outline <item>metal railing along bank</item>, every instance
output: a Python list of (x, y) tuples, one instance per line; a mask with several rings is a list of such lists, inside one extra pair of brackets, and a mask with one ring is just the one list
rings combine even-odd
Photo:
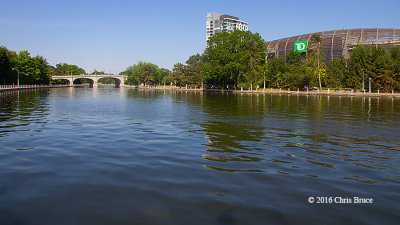
[(66, 87), (71, 85), (43, 85), (33, 84), (31, 85), (0, 85), (0, 90), (9, 89), (29, 89), (40, 88), (44, 88), (61, 87)]

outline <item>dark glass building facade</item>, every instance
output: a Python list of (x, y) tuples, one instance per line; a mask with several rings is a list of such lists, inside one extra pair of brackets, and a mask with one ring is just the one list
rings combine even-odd
[[(342, 57), (349, 58), (352, 51), (357, 45), (362, 45), (374, 47), (381, 47), (385, 49), (389, 49), (396, 46), (400, 46), (400, 28), (362, 28), (360, 29), (348, 29), (320, 32), (316, 32), (321, 34), (322, 42), (321, 50), (324, 52), (325, 61), (327, 64), (334, 58)], [(311, 37), (314, 33), (310, 33), (281, 39), (268, 42), (266, 42), (267, 50), (267, 60), (276, 57), (286, 57), (287, 52), (294, 51), (294, 41), (307, 41), (307, 47)]]

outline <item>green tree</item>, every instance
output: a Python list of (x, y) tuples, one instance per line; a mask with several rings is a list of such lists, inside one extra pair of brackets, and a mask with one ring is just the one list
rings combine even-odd
[(395, 47), (390, 50), (391, 69), (393, 78), (397, 83), (400, 83), (400, 47)]
[(16, 74), (13, 73), (12, 68), (13, 66), (9, 56), (10, 55), (10, 51), (6, 48), (2, 46), (0, 48), (0, 79), (1, 84), (9, 84), (16, 83), (17, 79), (17, 78)]
[(342, 57), (340, 58), (336, 58), (331, 61), (328, 67), (327, 72), (327, 76), (325, 80), (326, 85), (327, 87), (338, 88), (343, 88), (344, 86), (344, 81), (346, 77), (347, 70), (346, 65), (346, 60)]
[(197, 87), (199, 87), (203, 86), (203, 79), (202, 75), (203, 65), (202, 59), (200, 54), (196, 54), (189, 57), (189, 58), (186, 62), (187, 66), (186, 64), (184, 71), (185, 76), (187, 76), (188, 83)]
[(289, 65), (303, 66), (303, 60), (302, 53), (296, 51), (292, 51), (288, 53), (287, 54), (285, 58), (286, 64)]
[(290, 88), (293, 89), (302, 88), (307, 85), (309, 85), (312, 78), (312, 69), (308, 67), (306, 67), (303, 60), (302, 53), (292, 51), (287, 54), (285, 58), (286, 65), (286, 69), (287, 68), (283, 74), (283, 78), (282, 76), (281, 81), (280, 87)]
[(233, 64), (237, 62), (233, 60), (233, 54), (235, 50), (234, 48), (234, 44), (231, 40), (231, 33), (225, 32), (221, 32), (223, 33), (218, 33), (209, 39), (207, 43), (207, 47), (204, 53), (204, 59), (205, 63), (204, 68), (204, 75), (208, 83), (215, 85), (220, 85), (224, 86), (225, 82), (231, 83), (236, 82), (230, 80), (228, 74), (233, 66)]
[(203, 75), (206, 79), (208, 84), (219, 85), (223, 87), (226, 85), (233, 85), (237, 87), (239, 81), (252, 82), (261, 72), (265, 57), (265, 43), (258, 33), (254, 34), (248, 31), (234, 30), (236, 31), (218, 33), (208, 40), (207, 47), (203, 55), (204, 59), (203, 70)]
[(287, 70), (283, 75), (282, 83), (281, 83), (280, 87), (290, 88), (290, 89), (294, 90), (298, 88), (303, 88), (310, 83), (313, 74), (312, 70), (308, 67), (292, 65), (289, 65)]
[(96, 75), (103, 74), (107, 74), (103, 71), (97, 71), (95, 68), (94, 70), (91, 74), (90, 72), (90, 75)]
[(321, 69), (325, 69), (326, 67), (325, 62), (324, 64), (323, 52), (321, 52), (322, 41), (321, 34), (316, 33), (311, 36), (309, 44), (311, 50), (312, 50), (308, 55), (309, 63), (311, 67), (315, 69), (315, 73), (317, 76), (319, 87), (321, 90), (322, 88), (321, 75)]
[(372, 78), (373, 84), (374, 89), (379, 89), (388, 92), (394, 89), (399, 89), (400, 85), (399, 81), (395, 79), (395, 72), (394, 67), (395, 61), (393, 61), (390, 54), (386, 53), (384, 49), (380, 48), (373, 48), (371, 55), (371, 64), (369, 78)]
[(122, 73), (125, 75), (127, 75), (127, 79), (125, 82), (125, 84), (134, 85), (139, 85), (140, 81), (141, 68), (140, 65), (136, 64), (131, 66), (130, 66)]
[(127, 68), (125, 72), (122, 73), (128, 76), (126, 83), (132, 85), (140, 85), (138, 84), (149, 85), (154, 84), (156, 80), (154, 79), (160, 77), (160, 71), (157, 65), (151, 63), (145, 62), (138, 62), (138, 63)]
[(36, 68), (35, 70), (34, 64), (29, 52), (27, 51), (21, 51), (17, 56), (14, 60), (14, 64), (15, 66), (19, 71), (20, 84), (33, 84), (34, 79), (33, 81), (32, 75), (36, 73)]
[(57, 63), (54, 71), (54, 75), (77, 75), (86, 74), (85, 70), (76, 65), (71, 65), (64, 63), (59, 63), (58, 65)]
[(400, 78), (397, 76), (400, 76), (400, 47), (395, 47), (390, 50), (390, 52), (391, 64), (393, 72), (395, 77)]
[(161, 80), (164, 84), (169, 82), (168, 78), (171, 72), (170, 70), (164, 68), (160, 68), (159, 72)]
[(170, 74), (170, 78), (171, 84), (177, 84), (180, 86), (184, 85), (187, 81), (185, 78), (185, 65), (181, 63), (176, 63), (173, 68), (171, 73)]
[(284, 86), (283, 81), (283, 76), (288, 70), (285, 60), (286, 59), (280, 58), (274, 58), (267, 61), (266, 72), (266, 82), (268, 82), (270, 86), (275, 87), (282, 87)]
[(355, 47), (352, 52), (348, 61), (348, 72), (345, 81), (345, 85), (346, 87), (363, 89), (362, 88), (362, 84), (363, 78), (364, 75), (364, 82), (370, 73), (371, 57), (371, 53), (370, 49), (362, 45), (358, 45), (360, 46)]
[(51, 69), (46, 59), (41, 56), (37, 56), (32, 59), (35, 66), (35, 74), (33, 74), (34, 83), (47, 84), (50, 82), (50, 75)]
[(242, 59), (246, 64), (246, 69), (245, 76), (248, 82), (250, 80), (250, 88), (252, 91), (253, 85), (253, 81), (259, 79), (263, 71), (263, 66), (265, 62), (265, 53), (266, 49), (265, 46), (265, 42), (258, 33), (253, 34), (249, 32), (245, 32), (245, 37), (241, 43), (244, 45), (243, 50), (244, 54), (242, 55), (243, 59)]

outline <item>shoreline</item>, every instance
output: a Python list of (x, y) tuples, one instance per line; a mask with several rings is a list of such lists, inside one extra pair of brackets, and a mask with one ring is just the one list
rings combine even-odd
[[(251, 94), (268, 94), (283, 95), (281, 94), (290, 95), (298, 95), (331, 96), (364, 97), (385, 97), (400, 98), (400, 93), (384, 93), (354, 92), (346, 90), (338, 91), (331, 91), (327, 90), (319, 91), (296, 91), (272, 89), (270, 88), (264, 91), (263, 89), (257, 90), (244, 90), (222, 89), (205, 89), (197, 88), (193, 89), (184, 87), (180, 88), (176, 87), (144, 87), (130, 86), (126, 85), (119, 88), (134, 88), (144, 90), (161, 90), (180, 91), (201, 92), (214, 93), (218, 93)], [(55, 85), (33, 86), (23, 87), (6, 88), (0, 89), (0, 92), (26, 90), (43, 89), (52, 88), (75, 87), (68, 85)]]
[(14, 91), (25, 90), (44, 89), (49, 88), (56, 88), (69, 87), (73, 87), (69, 85), (49, 85), (39, 86), (29, 85), (31, 86), (24, 87), (20, 87), (4, 88), (0, 88), (0, 92)]
[(202, 88), (194, 89), (189, 89), (191, 88), (186, 89), (185, 87), (181, 88), (159, 87), (134, 87), (124, 86), (127, 88), (132, 88), (154, 90), (160, 90), (183, 91), (192, 91), (212, 93), (225, 93), (244, 94), (242, 93), (251, 94), (276, 94), (280, 95), (284, 94), (289, 95), (311, 95), (318, 96), (316, 95), (323, 96), (337, 96), (360, 97), (385, 97), (400, 98), (400, 93), (381, 93), (383, 92), (378, 93), (360, 92), (344, 91), (330, 91), (326, 90), (320, 91), (295, 91), (285, 90), (287, 91), (272, 89), (274, 90), (269, 89), (263, 90), (243, 90), (221, 89), (200, 89)]

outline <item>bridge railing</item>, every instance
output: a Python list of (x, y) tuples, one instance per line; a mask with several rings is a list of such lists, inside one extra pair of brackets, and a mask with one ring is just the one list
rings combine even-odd
[(92, 76), (114, 76), (121, 77), (126, 75), (112, 74), (81, 74), (79, 75), (55, 75), (51, 77), (73, 77), (80, 76), (84, 77), (85, 76), (91, 77)]

